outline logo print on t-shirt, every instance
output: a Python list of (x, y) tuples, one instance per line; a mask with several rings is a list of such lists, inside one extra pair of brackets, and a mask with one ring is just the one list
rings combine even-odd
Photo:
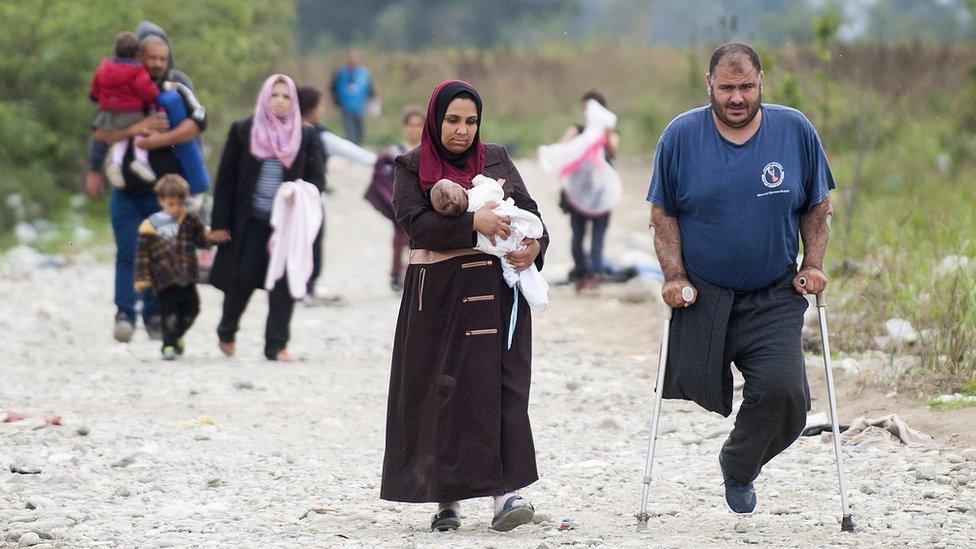
[(771, 162), (766, 165), (762, 171), (761, 178), (763, 183), (766, 187), (773, 188), (777, 187), (782, 183), (785, 178), (785, 171), (782, 165), (776, 162)]

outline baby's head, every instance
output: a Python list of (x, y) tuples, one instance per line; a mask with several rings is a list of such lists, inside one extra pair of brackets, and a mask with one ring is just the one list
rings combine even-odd
[(467, 191), (460, 185), (447, 179), (441, 179), (431, 188), (430, 197), (433, 207), (437, 212), (446, 217), (456, 217), (461, 215), (468, 210), (468, 202)]
[(136, 58), (139, 52), (140, 44), (136, 36), (130, 32), (121, 32), (116, 37), (114, 43), (114, 48), (116, 57), (123, 58)]

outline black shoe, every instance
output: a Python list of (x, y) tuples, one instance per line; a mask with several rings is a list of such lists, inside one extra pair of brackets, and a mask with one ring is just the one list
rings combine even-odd
[(185, 345), (184, 340), (181, 336), (174, 344), (174, 349), (177, 355), (178, 356), (182, 356), (185, 351)]
[(460, 526), (460, 518), (456, 511), (451, 508), (440, 510), (440, 511), (432, 517), (431, 524), (431, 531), (436, 531), (443, 532), (457, 530)]
[(155, 315), (148, 318), (145, 322), (145, 329), (151, 340), (161, 341), (163, 336), (162, 323), (162, 319), (160, 315)]
[(727, 474), (720, 455), (719, 462), (724, 481), (725, 495), (725, 500), (728, 507), (734, 514), (746, 515), (750, 514), (755, 510), (757, 503), (757, 498), (753, 482), (743, 484)]
[(531, 523), (534, 517), (534, 508), (529, 502), (520, 496), (516, 495), (509, 497), (504, 504), (501, 512), (495, 515), (492, 521), (491, 530), (506, 532), (522, 525)]

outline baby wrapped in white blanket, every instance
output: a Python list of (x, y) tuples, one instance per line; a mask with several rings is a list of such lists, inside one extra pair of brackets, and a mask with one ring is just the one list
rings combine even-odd
[[(496, 235), (494, 245), (486, 235), (478, 233), (476, 249), (503, 259), (507, 253), (524, 249), (523, 238), (539, 239), (543, 234), (544, 227), (540, 218), (531, 212), (517, 207), (512, 198), (506, 199), (502, 185), (503, 181), (498, 181), (478, 174), (472, 180), (473, 188), (467, 191), (457, 183), (444, 179), (435, 184), (430, 193), (431, 200), (435, 210), (448, 217), (454, 217), (466, 211), (474, 212), (491, 202), (500, 204), (492, 210), (497, 215), (508, 216), (511, 233), (506, 239)], [(534, 263), (521, 272), (516, 271), (507, 261), (501, 261), (503, 276), (509, 287), (518, 286), (533, 311), (545, 311), (548, 307), (548, 285)]]

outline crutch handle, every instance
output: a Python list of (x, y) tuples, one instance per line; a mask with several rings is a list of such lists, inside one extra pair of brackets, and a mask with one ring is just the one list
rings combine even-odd
[[(826, 302), (825, 291), (820, 293), (816, 294), (816, 306), (822, 308), (826, 307)], [(800, 277), (798, 282), (801, 287), (805, 287), (807, 283), (807, 279), (804, 277)]]

